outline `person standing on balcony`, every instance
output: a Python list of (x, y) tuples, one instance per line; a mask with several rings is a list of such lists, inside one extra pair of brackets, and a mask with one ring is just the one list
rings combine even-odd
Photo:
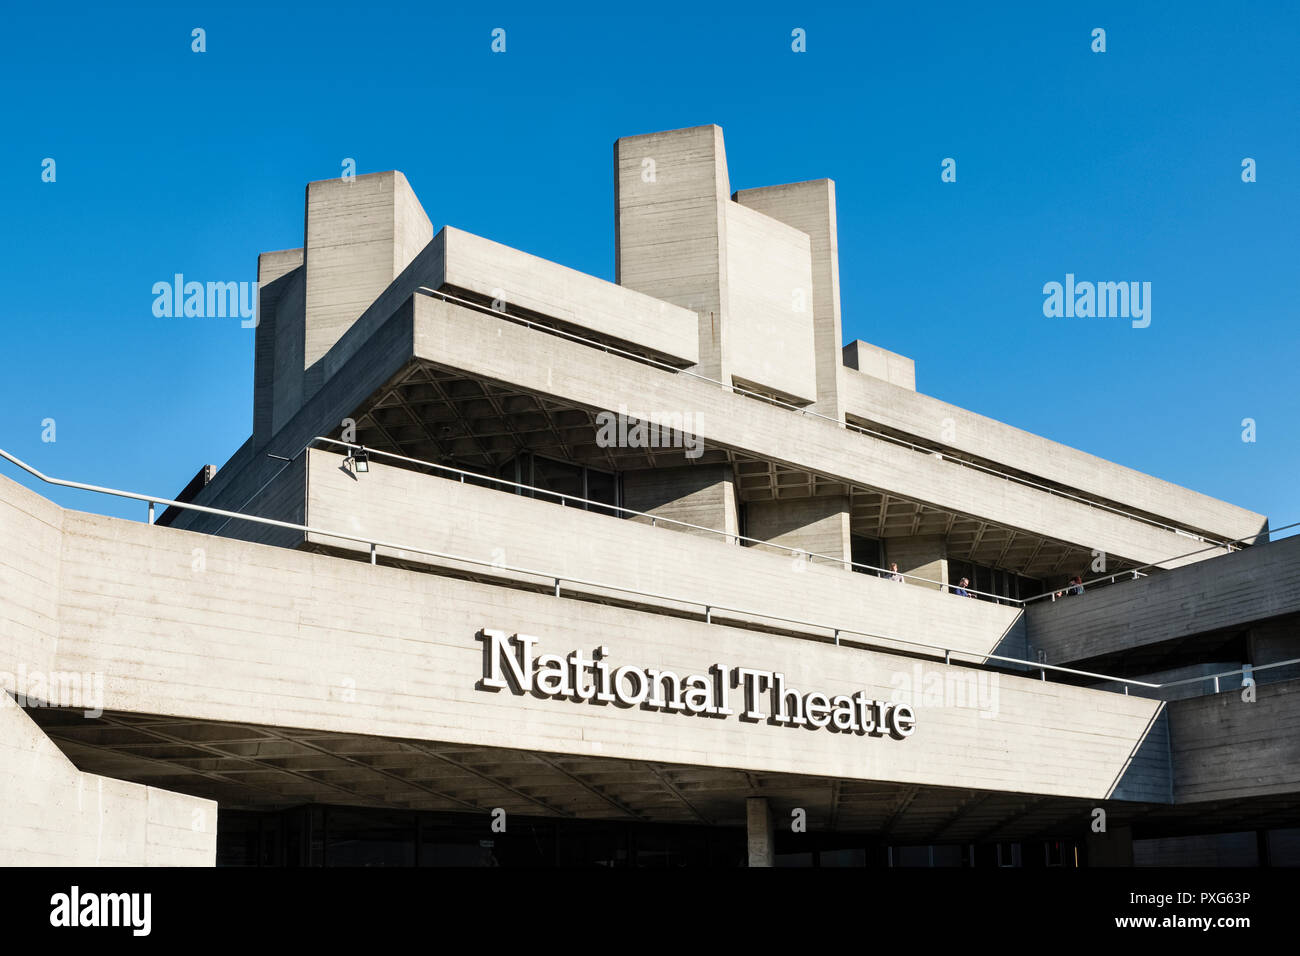
[(1084, 593), (1084, 587), (1082, 579), (1080, 575), (1076, 575), (1070, 578), (1065, 589), (1054, 593), (1054, 599), (1064, 597), (1062, 596), (1081, 595)]
[(899, 572), (897, 563), (890, 563), (890, 572), (889, 579), (894, 582), (900, 583), (904, 583), (904, 576)]
[(967, 597), (974, 597), (967, 589), (969, 582), (968, 578), (962, 576), (957, 587), (953, 588), (952, 593), (958, 596)]

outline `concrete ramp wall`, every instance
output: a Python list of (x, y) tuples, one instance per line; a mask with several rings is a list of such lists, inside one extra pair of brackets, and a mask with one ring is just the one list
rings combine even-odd
[(215, 864), (217, 817), (216, 802), (79, 771), (12, 698), (0, 693), (0, 837), (0, 866), (211, 866)]
[(79, 771), (15, 701), (30, 695), (43, 703), (73, 686), (81, 700), (61, 702), (92, 704), (94, 675), (65, 673), (57, 667), (64, 509), (0, 476), (0, 627), (0, 865), (214, 865), (216, 842), (216, 806), (214, 802)]

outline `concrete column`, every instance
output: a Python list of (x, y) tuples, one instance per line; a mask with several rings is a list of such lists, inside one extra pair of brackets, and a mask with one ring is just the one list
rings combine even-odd
[(851, 561), (850, 517), (848, 496), (827, 496), (783, 500), (752, 502), (746, 506), (746, 536), (819, 555), (826, 555), (845, 562)]
[(886, 568), (891, 563), (897, 563), (900, 572), (935, 581), (941, 583), (931, 584), (905, 578), (909, 584), (934, 589), (943, 589), (949, 584), (948, 565), (946, 553), (946, 538), (942, 535), (921, 535), (907, 538), (887, 538), (884, 543)]
[[(817, 402), (815, 319), (823, 318), (826, 343), (836, 336), (834, 297), (837, 291), (832, 190), (829, 181), (766, 195), (766, 202), (818, 232), (821, 268), (814, 273), (812, 237), (802, 228), (732, 200), (722, 130), (714, 125), (622, 138), (615, 143), (616, 281), (620, 284), (698, 313), (699, 346), (697, 371), (710, 378), (802, 405)], [(828, 395), (837, 395), (837, 382), (828, 379)], [(838, 366), (827, 366), (832, 379)]]
[(615, 181), (616, 283), (698, 312), (700, 340), (698, 372), (728, 382), (730, 374), (723, 355), (722, 340), (727, 298), (725, 206), (729, 202), (730, 188), (722, 131), (712, 125), (621, 138), (614, 145)]
[(772, 867), (774, 863), (774, 837), (773, 824), (768, 799), (764, 797), (748, 797), (747, 803), (748, 867)]
[(813, 289), (811, 308), (813, 316), (816, 388), (815, 411), (833, 418), (842, 419), (839, 377), (843, 366), (835, 187), (833, 180), (822, 180), (742, 190), (734, 194), (735, 201), (808, 234), (811, 241)]
[[(304, 274), (303, 266), (304, 249), (261, 253), (258, 260), (258, 280), (259, 288), (258, 323), (255, 333), (255, 370), (253, 438), (255, 448), (260, 449), (274, 436), (276, 428), (285, 420), (283, 409), (291, 406), (294, 413), (301, 407)], [(278, 407), (282, 410), (278, 421), (275, 413)]]
[[(734, 479), (731, 467), (727, 465), (702, 465), (623, 472), (623, 505), (630, 509), (734, 535), (739, 534)], [(660, 527), (699, 535), (715, 540), (736, 543), (734, 539), (665, 522)], [(633, 518), (632, 520), (651, 523), (649, 518)]]
[(1118, 827), (1103, 833), (1088, 833), (1087, 845), (1088, 867), (1130, 867), (1134, 865), (1133, 855), (1132, 832), (1131, 827)]
[(309, 183), (306, 196), (304, 384), (304, 401), (324, 383), (323, 356), (339, 341), (356, 320), (433, 238), (433, 227), (402, 172), (397, 171), (360, 175), (351, 180), (336, 179)]

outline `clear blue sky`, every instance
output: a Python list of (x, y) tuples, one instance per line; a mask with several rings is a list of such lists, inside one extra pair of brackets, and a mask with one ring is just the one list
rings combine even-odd
[[(526, 5), (248, 4), (72, 4), (15, 7), (0, 27), (3, 352), (1, 445), (51, 474), (171, 496), (207, 461), (221, 466), (250, 433), (254, 334), (231, 319), (155, 319), (151, 286), (179, 272), (203, 280), (254, 280), (257, 252), (302, 245), (304, 184), (339, 175), (346, 156), (363, 172), (403, 169), (436, 226), (453, 225), (596, 275), (613, 279), (612, 142), (619, 136), (715, 122), (724, 128), (733, 189), (830, 176), (837, 182), (844, 333), (915, 358), (919, 391), (1286, 521), (1300, 520), (1297, 359), (1300, 336), (1300, 16), (1294, 3), (900, 4), (828, 7), (811, 4), (590, 4), (540, 16)], [(1042, 285), (1070, 272), (1082, 279), (1151, 281), (1152, 323), (1043, 317)], [(68, 506), (139, 518), (144, 507), (41, 488)], [(507, 29), (507, 54), (489, 52), (491, 28)], [(957, 159), (958, 182), (940, 183), (942, 158)], [(207, 30), (207, 53), (191, 53), (191, 28)], [(1258, 161), (1258, 182), (1241, 182), (1242, 157)], [(790, 52), (792, 28), (807, 30), (807, 53)], [(1092, 28), (1107, 30), (1107, 52), (1090, 52)], [(1257, 420), (1257, 443), (1240, 441), (1245, 417)], [(56, 159), (57, 182), (41, 182), (43, 158)], [(44, 418), (57, 420), (57, 442), (40, 441)]]

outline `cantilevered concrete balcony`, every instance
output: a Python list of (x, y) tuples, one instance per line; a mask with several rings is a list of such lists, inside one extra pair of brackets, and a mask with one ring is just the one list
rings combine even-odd
[(1235, 541), (1264, 532), (1268, 523), (1263, 516), (977, 414), (855, 369), (845, 369), (840, 382), (847, 421), (932, 448), (947, 456), (965, 459), (1131, 512), (1178, 523), (1181, 528), (1201, 532), (1217, 540)]
[(259, 262), (262, 305), (258, 337), (256, 441), (265, 443), (324, 385), (416, 289), (423, 287), (450, 291), (475, 302), (520, 316), (545, 317), (548, 324), (681, 368), (698, 362), (697, 316), (692, 311), (448, 226), (404, 260), (400, 271), (377, 288), (367, 307), (358, 307), (350, 321), (333, 328), (329, 347), (304, 364), (303, 341), (312, 316), (304, 314), (303, 299), (310, 280), (302, 249), (264, 254)]
[[(1297, 696), (1289, 684), (1265, 686), (1259, 704), (1236, 707), (1225, 696), (1173, 704), (885, 654), (543, 594), (67, 511), (6, 480), (0, 482), (0, 529), (17, 544), (0, 560), (0, 574), (27, 580), (22, 602), (7, 589), (1, 668), (14, 669), (32, 655), (43, 669), (104, 674), (103, 717), (91, 719), (68, 709), (38, 707), (29, 714), (81, 769), (239, 807), (281, 807), (313, 802), (427, 809), (742, 824), (744, 795), (766, 795), (778, 812), (802, 806), (819, 829), (876, 832), (895, 842), (962, 842), (1084, 832), (1099, 803), (1114, 827), (1140, 820), (1151, 834), (1290, 820), (1300, 779), (1268, 729), (1294, 724)], [(483, 627), (536, 635), (538, 653), (606, 646), (610, 660), (698, 673), (719, 662), (779, 670), (798, 688), (910, 701), (917, 722), (905, 740), (592, 704), (484, 688)], [(1236, 754), (1230, 781), (1215, 769)]]
[[(427, 749), (419, 775), (397, 774), (409, 798), (461, 787), (437, 774), (440, 748), (484, 748), (545, 754), (554, 759), (599, 758), (730, 771), (1090, 799), (1165, 800), (1168, 790), (1167, 747), (1147, 745), (1159, 733), (1162, 703), (1034, 679), (985, 673), (985, 689), (957, 698), (927, 696), (928, 687), (976, 687), (976, 670), (618, 607), (68, 511), (60, 516), (56, 553), (30, 554), (43, 545), (19, 539), (4, 560), (20, 566), (35, 559), (58, 573), (39, 582), (41, 600), (53, 610), (56, 646), (47, 650), (48, 669), (104, 674), (102, 744), (121, 763), (129, 755), (141, 766), (167, 762), (227, 786), (233, 781), (269, 802), (300, 801), (348, 775), (299, 763), (296, 737), (345, 739), (381, 738), (368, 753), (350, 752), (361, 770), (381, 771), (376, 794), (397, 789), (381, 772), (395, 741)], [(800, 690), (912, 702), (917, 726), (906, 739), (809, 729), (735, 718), (711, 719), (636, 707), (606, 706), (484, 688), (484, 628), (537, 636), (537, 652), (562, 654), (604, 646), (609, 660), (679, 673), (708, 673), (714, 665), (757, 667), (782, 673)], [(19, 522), (32, 494), (4, 479), (5, 521)], [(249, 742), (236, 748), (229, 727), (283, 728)], [(150, 729), (134, 736), (122, 729), (138, 722)], [(95, 749), (94, 736), (70, 735)], [(15, 667), (11, 651), (0, 666)]]
[[(647, 363), (531, 325), (529, 321), (419, 293), (397, 304), (386, 292), (322, 360), (334, 367), (324, 386), (263, 446), (252, 439), (203, 491), (197, 501), (242, 509), (280, 467), (267, 453), (291, 457), (322, 430), (338, 435), (346, 418), (357, 421), (359, 443), (465, 467), (491, 468), (523, 449), (619, 470), (682, 463), (681, 449), (639, 449), (599, 447), (594, 416), (601, 410), (625, 409), (629, 417), (650, 419), (666, 410), (690, 412), (706, 449), (698, 464), (731, 464), (743, 501), (785, 500), (814, 496), (849, 496), (853, 532), (871, 536), (939, 534), (950, 542), (950, 555), (1039, 577), (1087, 566), (1095, 551), (1105, 552), (1111, 571), (1154, 563), (1169, 567), (1205, 556), (1186, 557), (1189, 539), (1167, 528), (870, 435), (855, 433), (824, 419), (755, 399), (663, 365)], [(177, 526), (213, 529), (213, 523), (180, 515)]]
[[(828, 421), (740, 395), (703, 380), (650, 366), (436, 299), (417, 297), (413, 303), (413, 355), (433, 370), (427, 378), (449, 384), (476, 381), (538, 398), (555, 409), (585, 412), (626, 407), (630, 416), (648, 418), (664, 409), (692, 411), (707, 450), (735, 464), (741, 493), (748, 501), (822, 493), (887, 495), (915, 503), (920, 519), (931, 512), (950, 535), (959, 519), (968, 518), (1070, 548), (1049, 547), (1054, 563), (1089, 558), (1094, 550), (1105, 551), (1114, 562), (1161, 562), (1188, 551), (1187, 539), (1169, 530), (867, 435), (848, 432)], [(459, 420), (435, 424), (449, 427), (443, 452), (453, 454), (474, 443), (473, 424), (453, 406), (448, 411)], [(569, 446), (595, 448), (594, 420), (584, 426), (575, 419), (564, 420)], [(602, 459), (621, 454), (645, 456), (644, 450), (604, 449)], [(1001, 551), (1007, 545), (1001, 532), (983, 545)], [(1026, 565), (1042, 557), (1042, 547), (1034, 545), (1025, 556)], [(428, 403), (437, 405), (442, 398), (431, 388)], [(419, 427), (419, 422), (395, 416), (400, 424)], [(472, 398), (479, 398), (468, 384), (465, 391)], [(762, 473), (749, 464), (762, 462)], [(761, 473), (765, 486), (754, 483)]]
[[(940, 647), (962, 652), (967, 663), (989, 653), (1024, 658), (1025, 645), (1018, 607), (965, 599), (935, 590), (912, 587), (793, 554), (741, 546), (734, 535), (684, 535), (662, 527), (555, 504), (493, 488), (370, 461), (368, 473), (358, 474), (344, 465), (342, 454), (313, 448), (306, 452), (306, 524), (469, 558), (486, 563), (476, 565), (390, 548), (378, 549), (376, 561), (426, 567), (547, 590), (553, 586), (547, 575), (563, 576), (563, 593), (696, 618), (709, 606), (712, 618), (774, 631), (794, 631), (816, 640), (846, 642), (942, 659)], [(307, 534), (303, 546), (367, 555), (367, 544), (320, 534)], [(292, 486), (303, 488), (302, 474), (285, 472)], [(536, 569), (539, 573), (516, 572), (513, 568)], [(602, 588), (586, 582), (609, 583), (613, 588)]]

